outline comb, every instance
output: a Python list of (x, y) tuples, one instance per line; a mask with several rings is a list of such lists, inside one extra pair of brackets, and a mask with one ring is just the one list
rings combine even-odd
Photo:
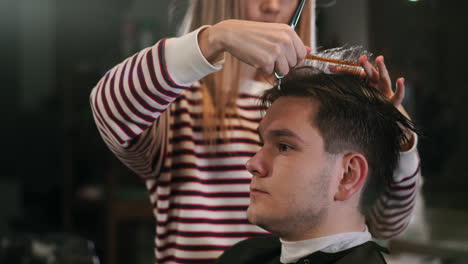
[(326, 62), (343, 65), (358, 67), (361, 67), (360, 63), (354, 62), (343, 60), (333, 59), (324, 57), (316, 56), (317, 55), (308, 54), (305, 59)]

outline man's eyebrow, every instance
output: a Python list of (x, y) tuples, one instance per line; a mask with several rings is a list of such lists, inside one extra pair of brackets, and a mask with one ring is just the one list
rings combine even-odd
[(305, 141), (298, 135), (292, 131), (288, 129), (274, 129), (276, 130), (271, 130), (267, 132), (268, 136), (271, 137), (291, 137), (296, 139), (304, 143)]

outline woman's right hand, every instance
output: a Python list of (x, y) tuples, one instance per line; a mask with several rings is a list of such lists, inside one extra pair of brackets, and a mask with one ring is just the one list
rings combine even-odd
[(285, 24), (256, 22), (240, 20), (226, 20), (205, 29), (199, 35), (199, 44), (202, 54), (211, 62), (220, 56), (223, 52), (227, 52), (242, 61), (268, 74), (275, 72), (280, 75), (286, 75), (291, 68), (295, 66), (304, 59), (307, 54), (307, 49), (297, 34), (292, 28)]

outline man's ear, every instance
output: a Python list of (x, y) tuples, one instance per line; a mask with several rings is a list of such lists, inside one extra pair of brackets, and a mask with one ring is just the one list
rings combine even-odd
[(343, 169), (337, 192), (336, 193), (334, 198), (339, 201), (343, 201), (347, 200), (356, 193), (359, 192), (364, 185), (368, 174), (368, 163), (366, 159), (362, 154), (353, 152), (355, 153), (349, 153), (344, 155), (342, 160), (343, 164)]

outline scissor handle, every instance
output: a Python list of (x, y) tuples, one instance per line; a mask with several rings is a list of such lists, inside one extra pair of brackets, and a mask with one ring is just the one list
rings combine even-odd
[[(294, 30), (299, 21), (304, 7), (307, 0), (301, 0), (292, 17), (289, 26)], [(281, 79), (285, 76), (281, 76), (275, 72), (274, 73), (275, 78), (278, 80), (278, 87), (280, 90), (281, 84)]]
[(275, 72), (274, 71), (274, 75), (277, 80), (279, 80), (283, 78), (285, 76), (282, 76), (278, 74)]

